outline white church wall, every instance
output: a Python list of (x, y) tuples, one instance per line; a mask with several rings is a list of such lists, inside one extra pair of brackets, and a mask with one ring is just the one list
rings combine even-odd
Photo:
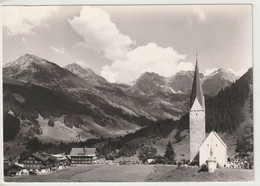
[(227, 159), (227, 150), (226, 148), (216, 135), (212, 133), (210, 133), (210, 134), (207, 138), (203, 143), (200, 148), (199, 152), (200, 166), (203, 164), (206, 164), (206, 162), (210, 156), (210, 152), (212, 148), (212, 154), (214, 158), (214, 159), (218, 164), (220, 167), (224, 167), (226, 165)]

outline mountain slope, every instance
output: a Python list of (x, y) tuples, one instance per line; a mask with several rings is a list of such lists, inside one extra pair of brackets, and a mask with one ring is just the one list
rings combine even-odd
[[(178, 120), (184, 113), (188, 112), (189, 94), (177, 93), (169, 83), (169, 79), (154, 73), (146, 73), (141, 76), (135, 84), (131, 86), (112, 84), (105, 81), (99, 76), (77, 65), (73, 65), (67, 66), (68, 70), (46, 60), (28, 54), (21, 57), (14, 62), (7, 64), (3, 69), (4, 89), (4, 114), (13, 113), (14, 117), (19, 118), (21, 125), (21, 129), (18, 134), (18, 138), (32, 137), (36, 136), (46, 141), (53, 141), (66, 140), (70, 141), (83, 140), (91, 138), (110, 137), (122, 136), (153, 124), (160, 120), (171, 119)], [(58, 137), (54, 131), (60, 135), (62, 130), (72, 135), (66, 139), (66, 136)], [(190, 71), (187, 76), (190, 77), (192, 73)], [(184, 72), (178, 74), (186, 76)], [(223, 131), (227, 129), (222, 127)]]
[[(180, 71), (173, 76), (168, 78), (160, 76), (155, 73), (151, 73), (147, 72), (141, 75), (131, 87), (130, 89), (132, 93), (142, 95), (151, 96), (155, 95), (159, 92), (165, 93), (184, 94), (190, 94), (192, 86), (193, 77), (194, 75), (194, 71)], [(200, 72), (200, 78), (202, 81), (202, 87), (205, 95), (211, 96), (215, 96), (220, 90), (229, 86), (234, 82), (237, 78), (231, 71), (222, 69), (218, 69), (207, 76), (205, 76)]]
[[(74, 132), (74, 136), (71, 140), (77, 140), (77, 135), (79, 135), (81, 140), (98, 137), (113, 137), (127, 134), (141, 128), (139, 125), (144, 125), (148, 123), (154, 123), (146, 118), (133, 116), (125, 113), (120, 108), (115, 108), (99, 97), (88, 93), (84, 93), (84, 98), (89, 99), (89, 103), (80, 103), (72, 97), (60, 91), (56, 91), (33, 85), (23, 85), (23, 86), (11, 84), (4, 84), (3, 88), (4, 90), (4, 113), (11, 113), (20, 120), (21, 128), (20, 134), (18, 137), (24, 138), (37, 136), (48, 141), (52, 140), (55, 141), (60, 140), (67, 141), (66, 136), (61, 136), (55, 135), (51, 138), (47, 139), (46, 136), (53, 130), (57, 130), (57, 134), (61, 130), (72, 133), (71, 128)], [(58, 128), (55, 126), (61, 126)], [(4, 124), (6, 124), (4, 119)]]
[[(243, 131), (249, 127), (247, 126), (253, 127), (252, 86), (252, 68), (238, 80), (229, 87), (219, 93), (216, 97), (208, 98), (206, 101), (206, 129), (207, 133), (213, 130), (217, 132), (223, 140), (228, 145), (228, 156), (232, 158), (237, 154), (235, 151), (237, 147), (237, 140), (246, 135)], [(187, 112), (180, 120), (174, 121), (170, 120), (164, 121), (158, 121), (157, 125), (152, 125), (141, 129), (131, 134), (127, 135), (115, 142), (119, 146), (122, 151), (129, 146), (133, 147), (132, 151), (130, 150), (126, 153), (133, 155), (135, 151), (145, 145), (151, 145), (156, 148), (158, 154), (163, 155), (168, 141), (172, 141), (174, 150), (176, 154), (177, 161), (184, 159), (189, 160), (189, 115)], [(109, 143), (109, 148), (113, 147), (113, 144)]]
[[(177, 73), (174, 76), (170, 77), (167, 85), (173, 89), (174, 89), (174, 91), (186, 94), (190, 94), (191, 90), (192, 84), (194, 73), (194, 71), (181, 71)], [(204, 77), (204, 76), (201, 72), (200, 74), (200, 78), (203, 79)]]
[[(99, 86), (76, 75), (67, 70), (62, 68), (55, 64), (32, 55), (26, 54), (15, 61), (6, 65), (3, 69), (3, 78), (4, 114), (12, 113), (14, 117), (20, 119), (21, 129), (17, 137), (24, 138), (36, 136), (46, 141), (55, 141), (60, 140), (67, 141), (100, 137), (111, 137), (123, 135), (141, 128), (140, 126), (144, 126), (153, 122), (142, 115), (141, 109), (135, 112), (119, 103), (124, 101), (132, 105), (133, 101), (124, 94), (119, 88), (107, 85), (105, 81), (100, 83)], [(58, 134), (62, 131), (74, 136), (69, 137), (56, 135), (54, 131)], [(93, 80), (95, 75), (91, 74)], [(103, 80), (100, 78), (96, 81)], [(5, 117), (3, 121), (7, 121)], [(134, 114), (136, 112), (141, 114)]]
[[(182, 116), (183, 112), (187, 111), (188, 107), (188, 96), (185, 94), (179, 94), (174, 91), (171, 87), (167, 86), (167, 78), (160, 76), (155, 73), (146, 72), (140, 76), (137, 80), (134, 85), (129, 88), (124, 90), (127, 94), (133, 97), (137, 97), (145, 100), (144, 110), (147, 112), (152, 114), (155, 118), (160, 119), (166, 119), (170, 118), (177, 119)], [(135, 105), (139, 105), (138, 103)]]
[(56, 88), (56, 89), (61, 88), (65, 88), (88, 87), (89, 85), (83, 79), (68, 71), (62, 68), (57, 65), (46, 60), (40, 58), (36, 56), (28, 54), (26, 54), (15, 61), (6, 65), (3, 69), (3, 74), (5, 78), (9, 78), (17, 80), (24, 83), (47, 87)]
[(237, 78), (231, 71), (223, 69), (219, 69), (215, 71), (208, 76), (206, 76), (204, 81), (203, 82), (202, 87), (204, 91), (204, 94), (214, 96), (222, 89), (227, 87), (231, 85)]
[(142, 74), (136, 81), (134, 85), (131, 87), (130, 91), (135, 94), (145, 95), (148, 96), (152, 96), (158, 93), (162, 87), (163, 86), (165, 85), (165, 78), (155, 73), (145, 72), (147, 73)]
[(93, 83), (95, 85), (105, 84), (109, 84), (104, 78), (98, 75), (92, 70), (88, 68), (83, 68), (79, 65), (75, 63), (71, 64), (70, 64), (64, 67), (66, 69), (80, 77), (88, 81), (89, 82)]

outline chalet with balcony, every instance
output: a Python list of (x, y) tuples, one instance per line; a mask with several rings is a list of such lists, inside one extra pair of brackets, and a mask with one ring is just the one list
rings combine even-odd
[(45, 173), (51, 171), (58, 168), (58, 163), (57, 158), (50, 155), (51, 154), (43, 153), (34, 153), (26, 157), (19, 160), (19, 163), (24, 165), (22, 166), (29, 171), (34, 171), (38, 173), (38, 174)]
[(92, 164), (93, 162), (96, 158), (96, 148), (87, 148), (83, 147), (85, 148), (72, 148), (70, 154), (71, 160), (71, 164), (75, 166), (79, 165)]
[(20, 165), (12, 163), (8, 164), (4, 164), (4, 176), (9, 176), (22, 175), (23, 173), (23, 171), (24, 167)]

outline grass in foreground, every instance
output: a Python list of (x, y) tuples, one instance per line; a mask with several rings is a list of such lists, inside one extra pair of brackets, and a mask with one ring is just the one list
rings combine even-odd
[(199, 172), (199, 168), (193, 167), (183, 167), (177, 170), (177, 166), (171, 165), (87, 165), (89, 166), (72, 167), (68, 168), (46, 175), (28, 176), (12, 178), (5, 178), (5, 182), (144, 182), (148, 181), (155, 182), (201, 182), (224, 181), (253, 181), (254, 177), (254, 170), (234, 169), (218, 169), (213, 173), (203, 172)]

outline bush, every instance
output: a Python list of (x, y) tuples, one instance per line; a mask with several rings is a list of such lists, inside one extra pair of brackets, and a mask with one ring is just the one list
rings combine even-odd
[(163, 156), (162, 156), (159, 155), (155, 157), (154, 165), (155, 164), (166, 164), (166, 158)]
[(208, 171), (208, 169), (206, 165), (207, 164), (203, 164), (200, 169), (199, 172), (206, 171)]

